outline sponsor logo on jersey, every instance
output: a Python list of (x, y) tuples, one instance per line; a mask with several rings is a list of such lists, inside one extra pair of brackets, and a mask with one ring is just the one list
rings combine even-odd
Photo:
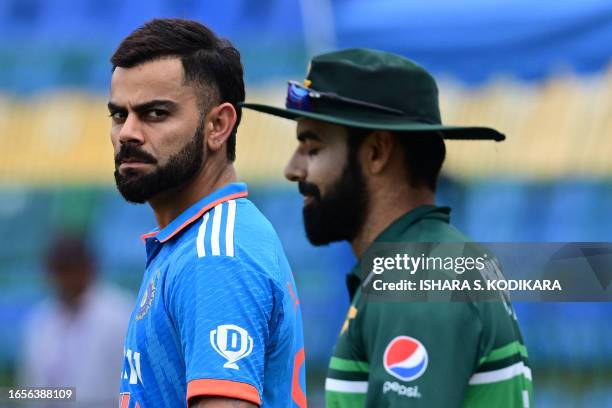
[(143, 383), (141, 371), (141, 354), (137, 352), (130, 349), (125, 349), (124, 355), (127, 365), (124, 364), (124, 369), (122, 378), (125, 380), (128, 380), (130, 385), (139, 384), (144, 385)]
[(215, 351), (228, 361), (222, 367), (240, 370), (236, 362), (246, 357), (252, 352), (253, 346), (253, 340), (246, 330), (236, 325), (228, 324), (219, 326), (210, 332), (210, 341), (212, 346)]
[(391, 340), (384, 353), (383, 362), (385, 370), (391, 375), (403, 381), (412, 381), (418, 378), (425, 372), (428, 362), (428, 357), (427, 350), (421, 342), (414, 338), (407, 336), (399, 336)]
[(139, 305), (139, 309), (136, 316), (136, 320), (142, 320), (149, 310), (153, 302), (156, 292), (156, 280), (160, 274), (159, 269), (151, 279), (144, 292)]
[(396, 393), (401, 396), (411, 398), (421, 398), (422, 396), (419, 391), (417, 386), (406, 386), (395, 381), (385, 381), (383, 385), (383, 394), (390, 392)]

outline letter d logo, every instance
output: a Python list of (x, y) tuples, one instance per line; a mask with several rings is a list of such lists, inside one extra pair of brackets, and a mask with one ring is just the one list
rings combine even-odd
[(243, 358), (248, 356), (252, 351), (253, 347), (253, 340), (246, 330), (238, 326), (229, 324), (219, 326), (210, 332), (210, 341), (213, 348), (216, 352), (228, 361), (222, 367), (239, 370), (239, 366), (235, 363)]

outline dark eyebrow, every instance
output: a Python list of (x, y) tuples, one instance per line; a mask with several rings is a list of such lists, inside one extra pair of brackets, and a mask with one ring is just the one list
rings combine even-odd
[[(175, 102), (168, 100), (153, 100), (139, 104), (132, 107), (133, 110), (138, 113), (142, 113), (148, 111), (152, 109), (160, 109), (175, 110), (177, 106)], [(108, 102), (107, 106), (108, 106), (109, 111), (117, 111), (126, 110), (126, 108), (122, 106), (116, 104), (112, 102)]]
[(321, 138), (315, 133), (311, 131), (303, 131), (305, 132), (301, 132), (297, 135), (297, 139), (302, 142), (303, 142), (309, 139), (321, 142)]
[(108, 102), (107, 106), (110, 113), (111, 112), (115, 112), (123, 110), (125, 110), (125, 108), (116, 104), (112, 102)]

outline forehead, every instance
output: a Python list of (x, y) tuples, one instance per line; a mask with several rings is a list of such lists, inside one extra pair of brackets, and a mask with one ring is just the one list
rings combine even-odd
[(345, 144), (348, 136), (348, 130), (343, 126), (334, 124), (310, 119), (301, 118), (297, 120), (297, 136), (298, 140), (303, 141), (314, 138), (314, 139), (327, 144)]
[(156, 99), (170, 99), (179, 100), (185, 98), (195, 97), (194, 88), (184, 83), (184, 75), (182, 63), (179, 58), (164, 58), (143, 63), (130, 68), (116, 67), (112, 75), (110, 93), (111, 100), (115, 103), (123, 105), (133, 105)]

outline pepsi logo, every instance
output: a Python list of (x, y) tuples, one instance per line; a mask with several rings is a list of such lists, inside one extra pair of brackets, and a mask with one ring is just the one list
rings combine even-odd
[(390, 342), (385, 351), (383, 359), (384, 368), (389, 374), (403, 381), (411, 381), (417, 379), (425, 372), (428, 362), (428, 354), (426, 349), (422, 343), (416, 339), (408, 336), (398, 336)]

